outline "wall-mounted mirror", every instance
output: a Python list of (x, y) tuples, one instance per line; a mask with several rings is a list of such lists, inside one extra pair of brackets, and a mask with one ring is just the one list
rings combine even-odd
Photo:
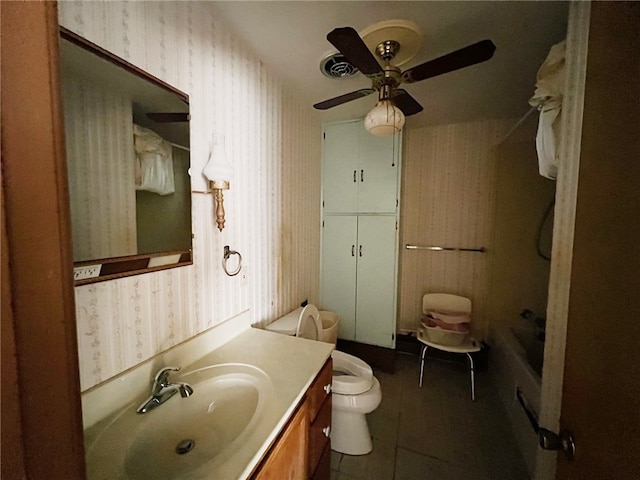
[(192, 264), (191, 191), (189, 172), (189, 111), (188, 96), (136, 67), (68, 30), (60, 28), (60, 58), (74, 258), (74, 276), (77, 285), (184, 265)]

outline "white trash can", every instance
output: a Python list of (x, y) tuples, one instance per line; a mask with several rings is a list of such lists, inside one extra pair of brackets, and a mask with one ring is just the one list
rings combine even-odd
[(318, 340), (336, 345), (338, 332), (338, 326), (340, 318), (338, 314), (332, 311), (319, 311), (321, 323), (322, 323), (322, 329), (320, 332)]

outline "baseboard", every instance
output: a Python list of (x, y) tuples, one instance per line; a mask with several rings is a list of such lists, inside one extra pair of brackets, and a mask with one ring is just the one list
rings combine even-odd
[(395, 373), (395, 366), (396, 350), (373, 345), (364, 344), (347, 340), (337, 339), (337, 349), (344, 352), (355, 356), (361, 359), (374, 368), (378, 368), (384, 372), (391, 373)]
[(422, 344), (418, 341), (414, 335), (408, 334), (396, 334), (396, 348), (397, 352), (402, 353), (418, 355), (420, 354)]

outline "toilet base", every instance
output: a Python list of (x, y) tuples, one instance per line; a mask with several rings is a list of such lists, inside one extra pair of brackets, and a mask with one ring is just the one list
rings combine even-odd
[(352, 455), (364, 455), (372, 452), (373, 446), (365, 414), (359, 413), (347, 412), (333, 409), (332, 414), (331, 445), (331, 449), (340, 453)]

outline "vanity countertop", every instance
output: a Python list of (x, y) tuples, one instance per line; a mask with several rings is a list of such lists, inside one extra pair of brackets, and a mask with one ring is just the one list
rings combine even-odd
[[(239, 334), (205, 354), (193, 362), (178, 362), (180, 358), (167, 359), (154, 363), (154, 367), (171, 364), (182, 365), (180, 375), (176, 374), (173, 381), (180, 381), (180, 376), (205, 367), (227, 364), (245, 364), (255, 367), (265, 373), (271, 381), (270, 394), (253, 427), (213, 458), (194, 471), (185, 471), (186, 479), (247, 479), (259, 464), (303, 397), (313, 381), (330, 356), (334, 345), (275, 333), (255, 328), (246, 328)], [(85, 429), (85, 446), (87, 450), (87, 468), (89, 480), (101, 480), (128, 479), (127, 458), (132, 458), (131, 441), (126, 434), (110, 440), (101, 447), (93, 447), (94, 443), (115, 419), (123, 415), (127, 416), (128, 425), (134, 425), (137, 420), (136, 407), (149, 394), (145, 391), (142, 396), (106, 416), (92, 426)], [(112, 383), (112, 392), (125, 390), (134, 380), (115, 379)], [(176, 411), (165, 409), (166, 421), (175, 420)], [(178, 480), (172, 472), (160, 471), (160, 477)], [(92, 393), (91, 399), (95, 400), (108, 394), (97, 391)], [(200, 352), (206, 352), (207, 341), (201, 341)], [(146, 466), (136, 472), (148, 473)], [(161, 414), (163, 406), (159, 406), (155, 412)]]
[(332, 344), (283, 335), (255, 328), (249, 328), (232, 340), (203, 357), (187, 369), (191, 370), (208, 365), (224, 363), (243, 363), (252, 365), (261, 369), (270, 377), (274, 388), (273, 400), (267, 408), (255, 432), (236, 451), (211, 473), (213, 478), (246, 479), (261, 460), (300, 401), (317, 374), (330, 356), (334, 347)]

